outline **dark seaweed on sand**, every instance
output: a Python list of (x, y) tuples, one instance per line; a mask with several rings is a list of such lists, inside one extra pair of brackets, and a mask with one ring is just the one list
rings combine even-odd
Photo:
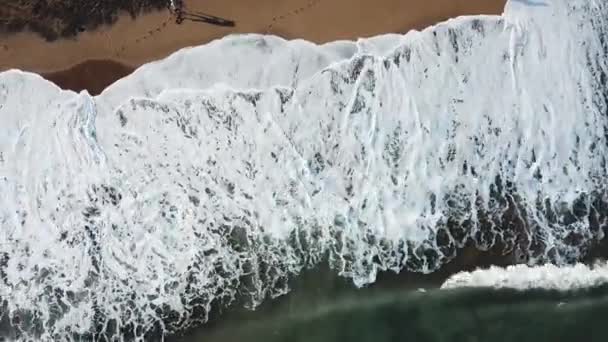
[(134, 18), (141, 13), (154, 10), (168, 9), (168, 0), (0, 0), (0, 32), (17, 32), (28, 29), (40, 34), (46, 39), (51, 41), (61, 37), (73, 37), (85, 30), (91, 30), (105, 24), (112, 24), (117, 20), (120, 13), (128, 13)]

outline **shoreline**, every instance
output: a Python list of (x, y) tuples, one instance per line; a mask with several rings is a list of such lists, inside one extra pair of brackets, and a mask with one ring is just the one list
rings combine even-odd
[(233, 0), (229, 4), (221, 0), (211, 0), (204, 3), (185, 1), (188, 10), (207, 13), (235, 21), (236, 27), (225, 27), (187, 21), (178, 26), (168, 10), (143, 13), (134, 19), (127, 13), (123, 13), (114, 24), (102, 26), (92, 31), (81, 32), (76, 38), (64, 38), (50, 42), (33, 32), (23, 32), (12, 34), (4, 34), (0, 48), (0, 71), (14, 68), (42, 74), (65, 72), (82, 63), (91, 60), (107, 60), (135, 68), (143, 64), (166, 57), (181, 48), (200, 45), (230, 34), (248, 33), (273, 34), (288, 39), (304, 39), (316, 43), (322, 43), (338, 40), (354, 40), (386, 33), (404, 33), (414, 29), (421, 29), (448, 19), (464, 15), (499, 14), (503, 12), (506, 0), (430, 0), (422, 4), (413, 1), (383, 0), (379, 3), (362, 0), (287, 0), (278, 4), (273, 0), (261, 0), (254, 5), (247, 0)]

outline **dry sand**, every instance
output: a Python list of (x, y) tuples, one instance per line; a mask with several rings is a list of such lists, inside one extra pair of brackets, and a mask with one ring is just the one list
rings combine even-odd
[[(77, 90), (86, 89), (97, 92), (115, 80), (129, 73), (133, 68), (150, 61), (160, 59), (183, 47), (199, 45), (232, 33), (265, 33), (278, 35), (288, 39), (301, 38), (319, 43), (342, 39), (354, 39), (386, 33), (403, 33), (413, 29), (420, 29), (446, 19), (462, 15), (487, 14), (501, 14), (506, 0), (256, 0), (185, 0), (186, 10), (202, 12), (236, 21), (236, 27), (220, 27), (207, 24), (187, 21), (178, 26), (168, 10), (141, 15), (134, 20), (126, 14), (113, 25), (80, 34), (76, 39), (63, 39), (49, 43), (30, 31), (0, 37), (0, 71), (15, 68), (40, 73), (64, 87)], [(89, 83), (92, 74), (103, 75), (103, 79)], [(99, 62), (102, 60), (111, 60), (110, 64)], [(81, 65), (76, 65), (90, 60), (97, 60)]]

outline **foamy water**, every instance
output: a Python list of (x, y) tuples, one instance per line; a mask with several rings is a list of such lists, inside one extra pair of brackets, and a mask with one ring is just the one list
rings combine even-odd
[(444, 282), (441, 287), (445, 289), (472, 287), (505, 288), (523, 290), (532, 289), (577, 290), (596, 286), (608, 283), (608, 265), (605, 263), (601, 263), (591, 266), (579, 264), (568, 266), (560, 267), (550, 264), (539, 266), (517, 265), (509, 266), (505, 268), (499, 267), (492, 267), (488, 269), (457, 273)]
[(602, 1), (556, 1), (541, 3), (509, 1), (502, 16), (460, 17), (419, 32), (320, 45), (257, 35), (233, 36), (202, 46), (183, 50), (162, 61), (148, 64), (95, 97), (64, 91), (36, 75), (11, 70), (0, 74), (0, 294), (4, 304), (2, 321), (11, 321), (8, 338), (68, 339), (93, 333), (121, 338), (130, 331), (140, 340), (147, 331), (176, 332), (206, 319), (212, 305), (226, 305), (238, 299), (251, 307), (288, 291), (287, 280), (305, 268), (328, 260), (332, 268), (358, 285), (372, 283), (380, 270), (431, 272), (450, 260), (469, 238), (481, 249), (499, 243), (531, 264), (550, 262), (560, 265), (576, 262), (592, 243), (603, 237), (608, 201), (605, 187), (606, 167), (608, 8)]

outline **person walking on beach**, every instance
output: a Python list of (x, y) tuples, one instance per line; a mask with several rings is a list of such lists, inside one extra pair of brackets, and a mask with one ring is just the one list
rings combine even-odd
[(176, 16), (176, 23), (179, 24), (183, 23), (184, 19), (183, 13), (183, 0), (169, 0), (168, 3), (169, 10)]
[(235, 22), (231, 20), (222, 18), (204, 13), (196, 13), (198, 12), (189, 13), (184, 10), (184, 4), (183, 0), (169, 0), (168, 5), (169, 9), (176, 17), (176, 24), (182, 24), (184, 20), (188, 20), (194, 22), (201, 22), (214, 25), (220, 26), (233, 27), (235, 26)]

